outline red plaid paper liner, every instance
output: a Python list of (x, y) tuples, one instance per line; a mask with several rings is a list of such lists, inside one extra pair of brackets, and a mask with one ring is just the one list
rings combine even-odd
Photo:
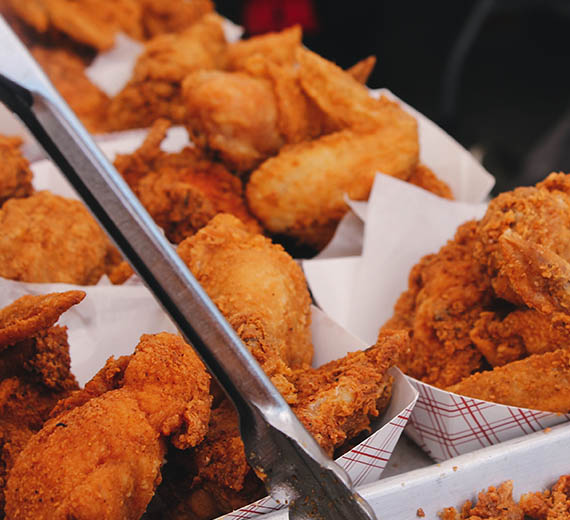
[[(354, 485), (361, 485), (378, 480), (388, 461), (402, 432), (407, 424), (418, 397), (418, 393), (403, 374), (397, 369), (392, 369), (392, 374), (395, 378), (391, 403), (385, 412), (381, 421), (384, 425), (354, 448), (336, 460), (348, 473)], [(221, 517), (222, 519), (242, 520), (277, 511), (283, 507), (268, 496), (258, 501)]]
[(419, 398), (405, 432), (432, 458), (438, 462), (488, 446), (538, 431), (570, 420), (570, 415), (560, 414), (502, 405), (454, 394), (437, 388), (412, 378), (408, 378), (419, 393)]

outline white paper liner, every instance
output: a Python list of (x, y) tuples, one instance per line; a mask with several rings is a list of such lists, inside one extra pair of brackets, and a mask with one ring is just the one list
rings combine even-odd
[[(478, 493), (492, 485), (496, 486), (508, 480), (513, 480), (513, 499), (518, 500), (523, 493), (543, 491), (555, 484), (559, 477), (570, 472), (566, 455), (570, 442), (570, 425), (556, 427), (549, 431), (535, 433), (528, 436), (461, 456), (443, 463), (389, 478), (358, 488), (358, 493), (369, 503), (379, 519), (411, 520), (418, 518), (418, 509), (422, 508), (425, 520), (439, 520), (438, 513), (447, 507), (455, 507), (458, 511), (466, 500), (475, 501)], [(288, 520), (287, 510), (264, 516), (262, 520)]]
[[(75, 191), (57, 167), (48, 158), (31, 163), (31, 169), (33, 173), (33, 186), (37, 191), (47, 190), (59, 195), (75, 199), (79, 198)], [(97, 137), (97, 142), (102, 151), (111, 162), (119, 154), (130, 154), (140, 147), (148, 133), (148, 129), (140, 129), (101, 135)], [(180, 151), (186, 146), (191, 145), (186, 128), (179, 126), (174, 126), (169, 129), (166, 137), (161, 144), (161, 149), (167, 152), (174, 153)]]
[(123, 33), (119, 33), (116, 38), (114, 47), (105, 52), (99, 53), (90, 65), (85, 69), (85, 73), (88, 79), (101, 90), (110, 97), (117, 95), (128, 82), (132, 75), (137, 60), (144, 49), (144, 44), (131, 38)]
[(383, 95), (401, 104), (404, 109), (416, 118), (418, 125), (418, 129), (420, 148), (420, 161), (432, 169), (438, 177), (449, 185), (456, 200), (468, 202), (481, 202), (487, 197), (495, 182), (494, 177), (488, 173), (476, 159), (446, 132), (422, 114), (397, 97), (387, 89), (378, 89), (370, 92), (375, 97)]
[[(383, 175), (378, 175), (368, 204), (362, 257), (305, 260), (303, 266), (311, 291), (318, 305), (342, 326), (368, 343), (375, 342), (379, 329), (393, 314), (393, 307), (401, 293), (407, 289), (410, 269), (426, 254), (437, 252), (455, 233), (456, 228), (467, 220), (482, 217), (487, 205), (444, 200), (414, 186)], [(500, 405), (454, 395), (417, 381), (411, 380), (421, 394), (408, 427), (410, 434), (429, 455), (438, 461), (522, 435), (568, 420), (569, 416)]]

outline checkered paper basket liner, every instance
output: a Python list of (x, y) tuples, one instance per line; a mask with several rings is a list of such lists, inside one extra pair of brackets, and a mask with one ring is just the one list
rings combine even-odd
[(421, 382), (412, 378), (408, 378), (419, 392), (419, 398), (406, 429), (406, 433), (432, 458), (438, 462), (485, 447), (541, 430), (570, 420), (570, 415), (540, 411), (497, 404), (451, 393)]
[[(355, 447), (336, 460), (348, 473), (354, 485), (361, 485), (378, 480), (388, 461), (402, 432), (407, 424), (418, 397), (417, 392), (398, 369), (392, 369), (395, 379), (393, 388), (392, 403), (384, 413), (384, 417), (388, 416), (388, 422)], [(221, 518), (228, 520), (242, 520), (277, 511), (285, 506), (276, 502), (270, 497), (266, 497), (256, 502), (229, 513)]]

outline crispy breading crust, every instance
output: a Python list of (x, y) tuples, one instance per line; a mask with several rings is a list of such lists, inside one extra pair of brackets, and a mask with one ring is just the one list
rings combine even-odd
[(6, 202), (0, 210), (0, 276), (11, 279), (28, 282), (71, 283), (82, 285), (89, 285), (97, 283), (101, 276), (120, 260), (118, 253), (103, 231), (82, 203), (46, 192), (39, 192), (25, 199), (12, 199)]
[(491, 371), (476, 373), (456, 384), (447, 388), (451, 392), (483, 400), (501, 403), (507, 405), (538, 410), (566, 413), (570, 412), (570, 350), (559, 349), (553, 352), (549, 352), (540, 355), (536, 354), (500, 367), (495, 368)]
[(33, 191), (32, 180), (32, 173), (29, 167), (29, 163), (22, 155), (19, 149), (22, 143), (22, 139), (15, 137), (7, 137), (0, 134), (0, 162), (1, 166), (0, 181), (0, 206), (10, 198), (22, 198), (31, 195)]
[(0, 349), (32, 336), (41, 330), (49, 328), (56, 323), (61, 314), (84, 299), (85, 295), (84, 291), (70, 291), (63, 293), (55, 293), (34, 296), (30, 295), (23, 296), (8, 306), (0, 310)]
[[(99, 393), (107, 384), (104, 377), (96, 378), (96, 390), (86, 390), (88, 399), (78, 399), (77, 394), (71, 397), (72, 406), (61, 406), (64, 411), (48, 421), (39, 433), (32, 438), (21, 453), (10, 473), (6, 490), (6, 512), (10, 518), (115, 518), (136, 519), (141, 516), (161, 479), (160, 470), (164, 460), (166, 438), (182, 449), (193, 446), (203, 438), (206, 432), (211, 402), (209, 394), (209, 377), (199, 358), (179, 336), (164, 334), (144, 335), (128, 363), (120, 363), (114, 372), (118, 388)], [(109, 365), (103, 371), (109, 373)]]
[(174, 122), (184, 123), (187, 117), (185, 105), (182, 98), (182, 80), (193, 71), (204, 69), (214, 69), (224, 67), (226, 42), (222, 27), (221, 18), (212, 12), (180, 34), (162, 34), (147, 42), (143, 54), (139, 57), (129, 83), (111, 101), (108, 116), (110, 130), (121, 130), (131, 128), (142, 128), (150, 126), (156, 119), (164, 117)]

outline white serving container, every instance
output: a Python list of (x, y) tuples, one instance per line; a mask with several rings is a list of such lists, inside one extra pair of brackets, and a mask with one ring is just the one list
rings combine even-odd
[[(475, 500), (477, 494), (492, 485), (496, 486), (507, 480), (514, 480), (513, 496), (517, 500), (523, 493), (543, 490), (552, 486), (561, 475), (570, 473), (570, 464), (567, 455), (570, 445), (570, 425), (563, 425), (473, 452), (432, 466), (382, 480), (356, 489), (371, 506), (380, 520), (413, 520), (418, 518), (418, 509), (423, 509), (425, 520), (436, 520), (440, 511), (447, 507), (460, 508), (466, 500)], [(277, 513), (263, 516), (263, 520), (288, 520), (287, 511), (283, 510)]]

